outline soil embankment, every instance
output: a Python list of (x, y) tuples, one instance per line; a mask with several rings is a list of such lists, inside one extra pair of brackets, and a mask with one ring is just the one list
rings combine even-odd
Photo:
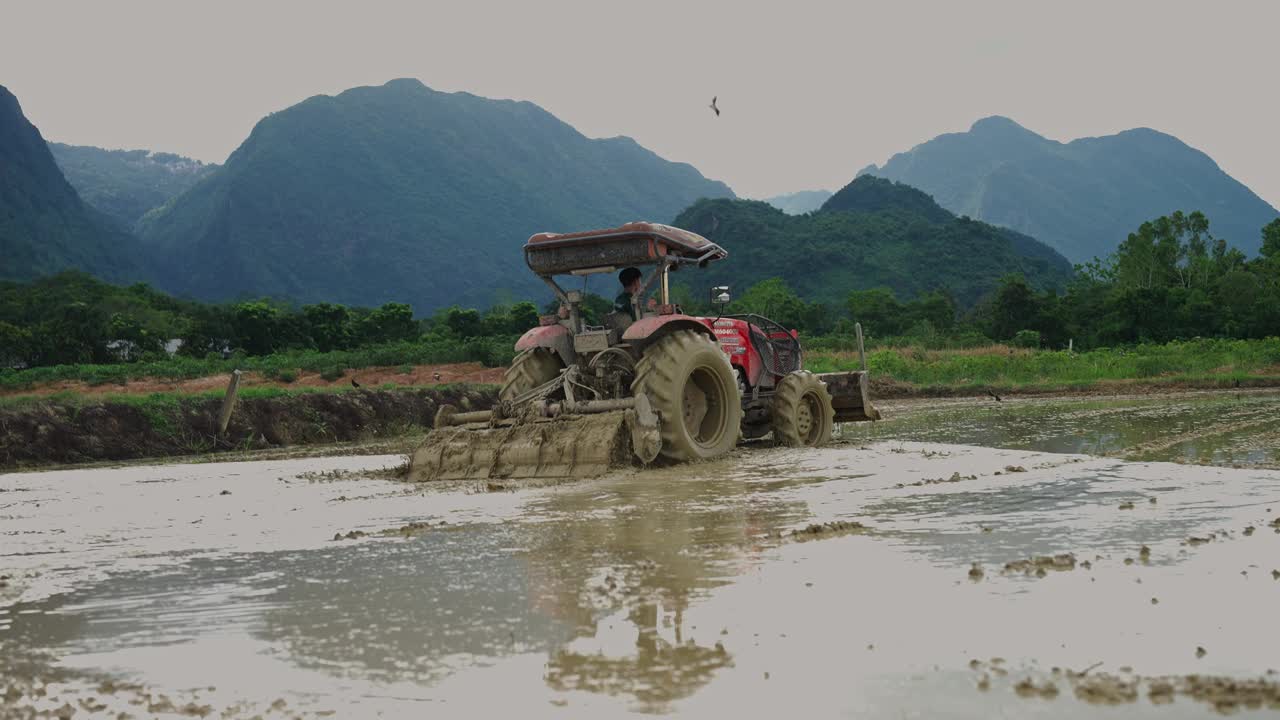
[[(473, 362), (435, 365), (376, 366), (356, 369), (345, 368), (341, 375), (328, 380), (319, 371), (299, 371), (287, 381), (278, 374), (272, 377), (258, 371), (244, 371), (239, 384), (240, 388), (272, 388), (287, 389), (310, 388), (335, 388), (351, 386), (353, 379), (360, 387), (375, 388), (388, 383), (409, 388), (445, 384), (502, 384), (504, 368), (490, 368)], [(81, 380), (62, 380), (0, 392), (0, 396), (46, 396), (62, 394), (73, 394), (83, 396), (165, 393), (201, 393), (225, 389), (231, 374), (222, 373), (193, 378), (140, 377), (121, 383), (92, 383)]]
[(185, 455), (232, 450), (247, 450), (392, 437), (430, 428), (439, 405), (448, 403), (467, 409), (487, 409), (497, 394), (492, 386), (445, 386), (438, 388), (415, 388), (337, 392), (312, 392), (266, 397), (245, 397), (238, 402), (225, 435), (217, 434), (217, 420), (222, 400), (215, 396), (176, 397), (166, 402), (107, 400), (87, 403), (51, 400), (0, 408), (0, 468)]

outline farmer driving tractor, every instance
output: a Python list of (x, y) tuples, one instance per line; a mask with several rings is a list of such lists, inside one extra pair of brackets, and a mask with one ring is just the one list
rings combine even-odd
[[(622, 286), (622, 292), (616, 297), (613, 308), (614, 312), (628, 315), (632, 321), (637, 320), (637, 312), (634, 302), (636, 295), (642, 290), (642, 273), (637, 267), (627, 267), (619, 273), (619, 279)], [(656, 307), (657, 303), (656, 299), (650, 298), (647, 305), (651, 309)]]

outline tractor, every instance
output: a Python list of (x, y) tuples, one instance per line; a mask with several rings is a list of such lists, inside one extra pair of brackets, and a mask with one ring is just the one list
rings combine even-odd
[[(830, 440), (835, 421), (876, 420), (880, 416), (869, 400), (866, 371), (816, 375), (803, 368), (803, 350), (796, 331), (757, 314), (724, 314), (731, 298), (728, 286), (711, 288), (710, 303), (722, 312), (714, 317), (689, 316), (670, 300), (670, 273), (726, 259), (727, 250), (695, 233), (658, 223), (636, 222), (613, 228), (565, 234), (538, 233), (524, 244), (525, 263), (552, 291), (561, 306), (518, 339), (515, 355), (492, 410), (466, 411), (446, 404), (436, 413), (435, 428), (411, 457), (410, 480), (589, 477), (623, 464), (709, 460), (729, 452), (741, 440), (771, 437), (786, 446), (819, 446)], [(611, 275), (627, 267), (648, 268), (639, 290), (631, 296), (632, 312), (611, 311), (594, 326), (583, 318), (584, 291), (563, 288), (558, 278)], [(655, 303), (643, 303), (642, 298), (656, 289)]]

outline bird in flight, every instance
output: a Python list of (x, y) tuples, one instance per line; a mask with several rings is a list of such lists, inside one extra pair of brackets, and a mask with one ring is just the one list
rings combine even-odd
[(717, 117), (720, 115), (720, 111), (717, 106), (717, 97), (713, 95), (713, 98), (711, 102), (710, 107), (715, 113)]

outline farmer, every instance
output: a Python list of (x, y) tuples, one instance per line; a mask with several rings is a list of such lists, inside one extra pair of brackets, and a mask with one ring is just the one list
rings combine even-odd
[[(633, 300), (642, 287), (642, 274), (640, 270), (634, 267), (627, 267), (619, 273), (619, 280), (622, 286), (622, 291), (615, 300), (613, 308), (614, 312), (627, 314), (633, 321), (637, 319), (637, 312)], [(651, 309), (657, 306), (656, 299), (650, 298), (647, 305)]]

